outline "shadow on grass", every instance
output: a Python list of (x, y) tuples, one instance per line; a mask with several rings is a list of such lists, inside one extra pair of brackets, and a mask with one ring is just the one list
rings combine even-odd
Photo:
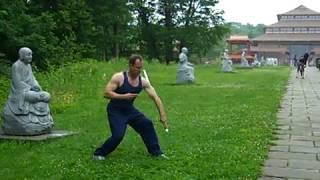
[(168, 86), (201, 86), (204, 84), (198, 83), (188, 83), (184, 84), (180, 83), (170, 83), (166, 82), (168, 83), (163, 83), (163, 85)]

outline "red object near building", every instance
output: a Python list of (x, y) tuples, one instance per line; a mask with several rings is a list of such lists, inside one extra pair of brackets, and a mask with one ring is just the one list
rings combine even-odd
[(240, 63), (241, 61), (241, 55), (244, 49), (246, 51), (246, 55), (245, 56), (249, 63), (252, 63), (254, 59), (254, 56), (252, 52), (251, 51), (251, 47), (252, 43), (248, 36), (236, 35), (232, 35), (234, 36), (230, 36), (227, 40), (229, 52), (229, 56), (233, 62), (234, 63)]

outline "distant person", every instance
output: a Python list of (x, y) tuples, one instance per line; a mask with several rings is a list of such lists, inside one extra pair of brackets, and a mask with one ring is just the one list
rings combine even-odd
[(307, 54), (308, 55), (304, 54), (306, 55), (300, 57), (297, 65), (297, 72), (296, 77), (297, 79), (299, 74), (300, 74), (302, 79), (304, 79), (304, 75), (305, 75), (304, 73), (307, 61), (309, 55)]
[(293, 63), (294, 67), (297, 67), (298, 60), (296, 56), (296, 54), (295, 54), (293, 59)]
[(129, 67), (128, 71), (119, 72), (114, 74), (111, 79), (107, 84), (105, 90), (105, 97), (111, 100), (110, 101), (107, 106), (108, 119), (112, 135), (107, 139), (103, 145), (95, 150), (94, 155), (94, 160), (104, 160), (106, 155), (115, 150), (122, 140), (125, 134), (128, 124), (141, 136), (148, 151), (151, 155), (167, 159), (167, 158), (161, 150), (153, 123), (142, 113), (133, 106), (134, 101), (140, 92), (144, 89), (145, 91), (154, 102), (158, 110), (160, 116), (160, 120), (166, 129), (168, 128), (166, 114), (161, 100), (152, 86), (149, 81), (148, 81), (139, 75), (143, 67), (143, 58), (139, 55), (132, 55), (129, 59)]
[(306, 65), (308, 61), (308, 63), (309, 66), (309, 62), (308, 59), (309, 61), (309, 54), (306, 52), (303, 56), (305, 64)]

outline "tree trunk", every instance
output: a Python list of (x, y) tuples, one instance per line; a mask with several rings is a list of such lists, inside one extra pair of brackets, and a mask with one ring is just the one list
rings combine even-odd
[(119, 30), (119, 26), (116, 22), (113, 26), (113, 35), (115, 38), (113, 42), (113, 57), (117, 58), (118, 60), (120, 51), (119, 48), (119, 43), (118, 36)]
[(169, 1), (171, 0), (166, 0), (164, 3), (165, 22), (166, 32), (167, 32), (166, 34), (167, 36), (165, 42), (165, 56), (166, 64), (168, 65), (172, 59), (172, 40), (171, 36), (173, 27), (173, 16), (172, 18), (173, 10), (173, 6), (172, 2)]

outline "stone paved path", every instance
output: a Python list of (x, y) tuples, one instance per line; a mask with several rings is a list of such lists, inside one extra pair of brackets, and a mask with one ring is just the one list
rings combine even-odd
[(263, 170), (263, 174), (260, 180), (267, 180), (272, 179), (276, 180), (287, 179), (293, 180), (302, 179), (309, 179), (320, 180), (320, 72), (314, 67), (307, 67), (305, 79), (300, 78), (296, 79), (295, 75), (295, 71), (292, 71), (289, 81), (286, 93), (281, 104), (281, 108), (278, 113), (278, 124), (279, 124), (276, 136), (277, 140), (272, 141), (268, 157), (264, 164)]

